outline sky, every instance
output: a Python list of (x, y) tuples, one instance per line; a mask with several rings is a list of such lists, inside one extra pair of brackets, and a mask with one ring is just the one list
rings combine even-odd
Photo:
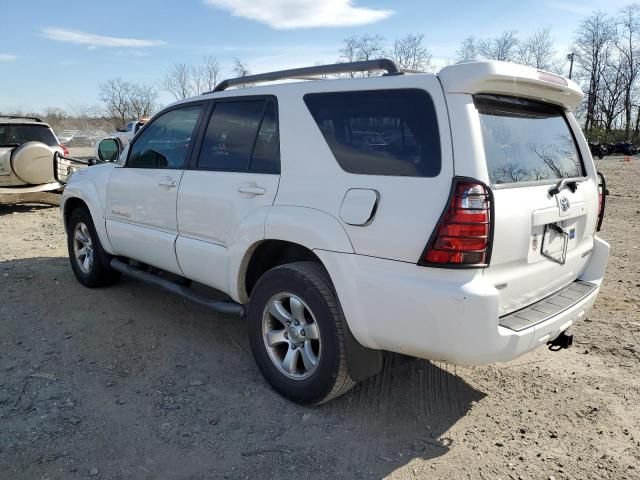
[[(0, 0), (0, 13), (3, 20), (0, 30), (0, 111), (40, 111), (49, 106), (71, 110), (98, 103), (98, 85), (115, 76), (128, 81), (157, 85), (172, 63), (199, 63), (205, 55), (215, 56), (223, 66), (223, 76), (229, 76), (233, 59), (238, 58), (249, 65), (251, 73), (336, 61), (344, 38), (354, 35), (381, 34), (390, 43), (408, 33), (423, 33), (427, 45), (436, 61), (443, 64), (453, 60), (462, 40), (469, 35), (484, 37), (495, 35), (504, 30), (517, 30), (521, 39), (545, 26), (550, 28), (561, 56), (568, 51), (575, 30), (584, 16), (597, 9), (613, 12), (630, 1), (625, 0), (497, 0), (480, 2), (476, 0), (221, 0), (111, 0), (107, 2), (83, 0)], [(168, 93), (160, 91), (159, 103), (168, 104), (173, 100)]]

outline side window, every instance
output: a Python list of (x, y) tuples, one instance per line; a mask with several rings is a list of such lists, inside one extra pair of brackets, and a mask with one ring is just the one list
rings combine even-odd
[(329, 93), (305, 94), (304, 100), (338, 163), (347, 173), (398, 176), (434, 177), (440, 173), (441, 163), (440, 140), (435, 108), (432, 99), (425, 91), (417, 89), (399, 89)]
[(241, 101), (220, 102), (216, 104), (207, 128), (198, 160), (197, 167), (205, 169), (244, 171), (248, 171), (254, 145), (264, 110), (265, 100), (247, 100)]
[(140, 135), (131, 146), (127, 166), (137, 168), (180, 168), (184, 166), (187, 153), (194, 134), (195, 127), (202, 109), (202, 105), (196, 105), (170, 110), (153, 121)]
[(263, 173), (273, 173), (280, 174), (279, 148), (278, 124), (275, 105), (274, 101), (269, 101), (266, 108), (254, 147), (249, 171)]

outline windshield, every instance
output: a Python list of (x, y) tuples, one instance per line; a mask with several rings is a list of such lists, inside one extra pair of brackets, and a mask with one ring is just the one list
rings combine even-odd
[(533, 182), (585, 176), (583, 164), (572, 133), (562, 110), (551, 105), (516, 98), (493, 95), (475, 95), (474, 102), (480, 117), (484, 148), (490, 180), (494, 184)]
[(57, 146), (58, 143), (52, 131), (47, 126), (35, 125), (6, 124), (0, 126), (0, 147), (5, 146), (18, 146), (31, 141), (36, 141), (41, 142), (49, 146)]

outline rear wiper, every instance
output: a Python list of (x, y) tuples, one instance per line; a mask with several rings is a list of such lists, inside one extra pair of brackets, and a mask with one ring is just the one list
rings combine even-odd
[(560, 190), (566, 186), (573, 194), (577, 190), (578, 184), (575, 180), (570, 180), (566, 178), (563, 178), (553, 187), (550, 188), (548, 192), (551, 197), (552, 197), (560, 193)]
[(16, 147), (21, 145), (18, 143), (8, 143), (6, 144), (0, 144), (0, 147)]

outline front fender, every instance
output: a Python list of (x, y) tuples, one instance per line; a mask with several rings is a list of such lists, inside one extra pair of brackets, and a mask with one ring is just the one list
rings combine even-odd
[[(71, 181), (64, 189), (60, 203), (60, 207), (64, 221), (66, 208), (70, 199), (76, 198), (84, 202), (89, 209), (100, 241), (103, 248), (109, 254), (115, 255), (116, 253), (111, 245), (106, 230), (105, 214), (108, 180), (112, 170), (110, 166), (95, 166), (88, 169), (79, 171), (74, 174)], [(104, 184), (103, 188), (98, 188), (94, 180), (99, 180), (100, 184)]]

